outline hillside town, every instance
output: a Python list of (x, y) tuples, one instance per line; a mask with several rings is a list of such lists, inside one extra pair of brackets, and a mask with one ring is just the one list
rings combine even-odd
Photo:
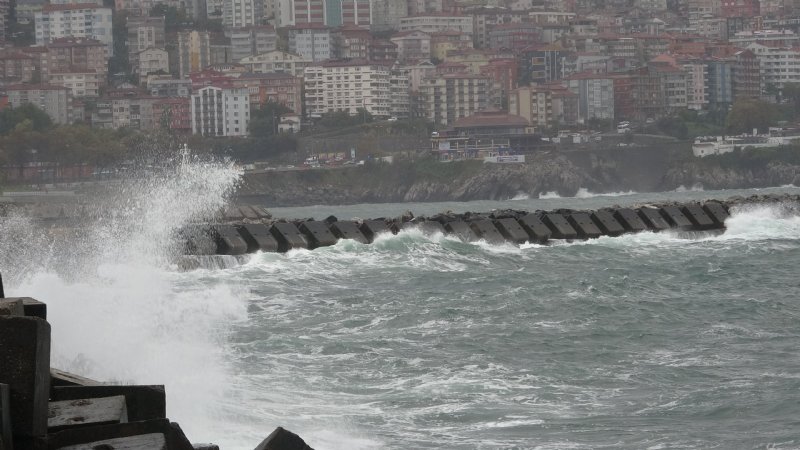
[[(100, 129), (160, 130), (213, 137), (247, 137), (252, 116), (268, 104), (282, 104), (281, 113), (270, 115), (274, 132), (296, 132), (327, 114), (342, 112), (390, 121), (420, 118), (431, 123), (441, 141), (433, 146), (453, 157), (469, 154), (469, 144), (448, 137), (470, 134), (516, 136), (502, 143), (525, 148), (546, 130), (601, 128), (626, 132), (631, 124), (648, 124), (686, 111), (724, 117), (736, 103), (751, 100), (781, 104), (786, 86), (800, 81), (800, 0), (162, 0), (51, 0), (0, 0), (0, 109), (32, 104), (47, 113), (54, 124), (83, 124)], [(449, 152), (461, 144), (468, 146), (457, 156)]]

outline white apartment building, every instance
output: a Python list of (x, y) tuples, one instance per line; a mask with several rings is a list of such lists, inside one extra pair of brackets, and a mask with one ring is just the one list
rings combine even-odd
[(68, 37), (86, 37), (96, 39), (107, 46), (109, 55), (113, 55), (112, 12), (111, 8), (101, 7), (95, 4), (87, 3), (52, 5), (44, 5), (41, 12), (35, 13), (35, 32), (37, 45), (42, 46), (57, 38)]
[(191, 117), (193, 134), (201, 134), (205, 136), (248, 136), (250, 104), (248, 89), (244, 88), (221, 87), (217, 86), (208, 86), (198, 90), (191, 98)]
[(9, 101), (14, 109), (26, 103), (31, 103), (47, 113), (55, 124), (66, 124), (70, 123), (72, 118), (71, 103), (72, 100), (69, 88), (61, 86), (49, 85), (13, 85), (6, 88)]
[[(306, 113), (313, 116), (341, 110), (346, 111), (352, 115), (357, 114), (359, 108), (363, 108), (373, 115), (379, 117), (392, 117), (392, 105), (408, 104), (408, 91), (392, 90), (392, 73), (389, 67), (374, 64), (363, 61), (330, 61), (305, 68), (304, 78)], [(405, 96), (406, 100), (392, 99), (392, 95)], [(399, 72), (395, 77), (404, 77)], [(395, 87), (402, 83), (396, 80)], [(408, 82), (407, 75), (405, 81), (406, 86)]]
[(795, 82), (800, 82), (800, 51), (794, 49), (782, 47), (769, 47), (758, 43), (754, 43), (747, 46), (756, 56), (759, 62), (762, 90), (770, 85), (782, 90), (784, 83)]
[(226, 36), (230, 38), (231, 44), (231, 57), (232, 61), (237, 62), (241, 59), (273, 51), (277, 49), (277, 34), (272, 26), (253, 26), (251, 27), (230, 29), (226, 30)]
[(597, 74), (586, 73), (573, 75), (567, 79), (567, 86), (569, 90), (578, 95), (579, 109), (579, 118), (585, 121), (595, 118), (598, 119), (614, 119), (614, 86), (613, 79), (607, 75)]
[(420, 87), (420, 106), (422, 115), (437, 125), (451, 125), (458, 119), (469, 116), (488, 107), (489, 103), (489, 93), (492, 80), (482, 75), (462, 74), (450, 74), (422, 80)]
[(140, 52), (137, 59), (138, 65), (135, 69), (140, 79), (145, 78), (148, 74), (160, 72), (169, 73), (169, 61), (168, 52), (165, 50), (157, 48), (149, 48)]
[(399, 31), (421, 31), (426, 33), (430, 33), (446, 31), (458, 31), (472, 36), (473, 32), (473, 20), (472, 16), (467, 16), (444, 14), (437, 14), (431, 13), (407, 17), (399, 18)]
[(258, 24), (264, 14), (263, 1), (259, 0), (223, 0), (223, 25), (228, 28), (239, 28), (252, 26)]
[(682, 64), (684, 71), (687, 75), (687, 109), (700, 110), (705, 109), (709, 102), (709, 97), (707, 88), (709, 79), (709, 73), (707, 64), (696, 62), (694, 63)]
[(312, 61), (299, 55), (276, 50), (264, 53), (250, 57), (246, 57), (240, 60), (239, 64), (245, 67), (249, 72), (258, 73), (287, 73), (299, 77), (303, 76), (305, 67), (311, 65)]
[(327, 60), (332, 57), (331, 38), (331, 31), (327, 28), (312, 27), (310, 28), (300, 28), (290, 29), (288, 44), (289, 53), (294, 53), (304, 58), (317, 62)]
[(105, 75), (94, 71), (65, 71), (61, 72), (54, 72), (50, 73), (49, 80), (51, 84), (69, 88), (73, 98), (99, 97), (100, 93), (100, 87), (104, 82)]

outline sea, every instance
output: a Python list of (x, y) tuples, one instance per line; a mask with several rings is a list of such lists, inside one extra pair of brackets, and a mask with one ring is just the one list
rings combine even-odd
[[(240, 173), (230, 165), (205, 163), (182, 169), (171, 177), (137, 182), (104, 204), (109, 212), (70, 236), (48, 240), (31, 219), (20, 214), (1, 219), (0, 260), (7, 296), (31, 296), (47, 303), (52, 333), (52, 366), (111, 383), (165, 384), (169, 419), (178, 422), (193, 442), (214, 442), (224, 449), (252, 449), (279, 425), (291, 430), (316, 449), (800, 449), (800, 219), (776, 205), (735, 209), (724, 234), (643, 233), (612, 238), (522, 246), (469, 243), (412, 230), (380, 237), (370, 246), (346, 240), (327, 248), (231, 257), (188, 271), (176, 263), (174, 230), (219, 208), (234, 191)], [(757, 190), (704, 191), (698, 187), (660, 193), (594, 193), (584, 190), (576, 197), (518, 195), (505, 201), (339, 205), (269, 209), (276, 218), (362, 218), (500, 209), (585, 209), (671, 200), (703, 200), (772, 193), (800, 194), (800, 187), (788, 186)]]

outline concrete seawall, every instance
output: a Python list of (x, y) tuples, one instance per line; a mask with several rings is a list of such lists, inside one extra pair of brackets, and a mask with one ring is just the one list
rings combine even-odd
[[(45, 304), (31, 298), (3, 298), (0, 294), (0, 450), (122, 450), (220, 450), (215, 444), (192, 444), (178, 425), (166, 418), (166, 396), (163, 385), (111, 385), (61, 371), (50, 366), (51, 327), (47, 320), (47, 308)], [(255, 450), (312, 450), (300, 437), (278, 426)]]
[(711, 200), (701, 203), (671, 203), (605, 208), (597, 210), (574, 210), (562, 209), (547, 211), (500, 210), (487, 213), (445, 213), (427, 217), (415, 217), (411, 212), (396, 218), (379, 218), (364, 220), (340, 220), (332, 216), (322, 220), (306, 219), (300, 220), (272, 219), (265, 213), (263, 217), (243, 219), (228, 215), (226, 221), (185, 230), (186, 253), (197, 255), (240, 255), (257, 251), (270, 252), (285, 252), (292, 249), (312, 249), (333, 245), (341, 239), (350, 239), (369, 244), (381, 233), (396, 233), (415, 226), (427, 234), (438, 233), (455, 236), (467, 242), (481, 240), (497, 244), (503, 243), (520, 244), (528, 242), (542, 244), (559, 240), (580, 240), (648, 231), (659, 232), (670, 230), (685, 232), (723, 232), (732, 208), (746, 204), (773, 204), (800, 205), (800, 196), (783, 195), (779, 196), (757, 196), (724, 200)]

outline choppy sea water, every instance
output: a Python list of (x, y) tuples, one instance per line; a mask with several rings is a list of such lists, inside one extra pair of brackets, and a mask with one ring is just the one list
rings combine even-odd
[[(7, 289), (7, 294), (33, 296), (48, 303), (54, 338), (52, 364), (93, 377), (120, 382), (165, 383), (168, 395), (168, 413), (194, 441), (214, 441), (226, 449), (250, 449), (279, 424), (299, 434), (318, 449), (495, 448), (698, 448), (800, 448), (800, 220), (774, 207), (757, 207), (735, 212), (723, 235), (641, 234), (551, 245), (493, 246), (407, 231), (364, 246), (347, 240), (319, 250), (256, 255), (226, 268), (181, 272), (171, 265), (145, 258), (97, 257), (93, 274), (75, 278), (53, 268), (32, 268)], [(512, 207), (521, 209), (586, 208), (672, 199), (704, 199), (773, 192), (800, 192), (796, 187), (757, 191), (684, 192), (512, 200), (505, 202), (331, 206), (273, 209), (275, 216), (323, 218), (331, 213), (340, 218), (390, 216), (409, 210), (419, 214)]]

